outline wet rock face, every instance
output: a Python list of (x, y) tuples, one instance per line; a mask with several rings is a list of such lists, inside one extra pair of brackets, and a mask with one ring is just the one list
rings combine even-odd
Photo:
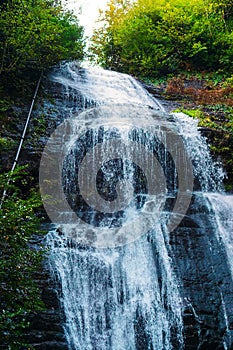
[[(224, 342), (228, 343), (230, 337), (233, 334), (230, 326), (233, 315), (232, 304), (233, 306), (233, 285), (226, 254), (224, 247), (216, 238), (215, 229), (215, 220), (213, 214), (207, 208), (207, 204), (203, 196), (193, 196), (192, 203), (186, 216), (179, 227), (170, 235), (170, 242), (172, 249), (172, 253), (176, 272), (180, 279), (182, 284), (181, 292), (184, 299), (184, 323), (185, 349), (201, 349), (205, 350), (212, 349), (225, 349)], [(228, 326), (226, 320), (226, 319), (228, 319)]]
[[(31, 347), (36, 350), (68, 350), (68, 348), (64, 333), (63, 326), (65, 320), (65, 316), (60, 306), (58, 298), (58, 294), (60, 291), (59, 285), (54, 277), (51, 276), (50, 270), (47, 261), (44, 260), (40, 271), (37, 272), (35, 276), (35, 281), (41, 291), (42, 300), (46, 309), (39, 312), (30, 314), (28, 318), (30, 325), (26, 335), (26, 340)], [(37, 245), (39, 246), (43, 245), (44, 236), (35, 235), (32, 240), (31, 243), (35, 249)]]

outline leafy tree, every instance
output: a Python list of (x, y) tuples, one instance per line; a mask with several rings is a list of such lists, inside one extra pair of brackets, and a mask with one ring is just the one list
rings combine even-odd
[(40, 69), (47, 68), (57, 63), (61, 60), (72, 59), (82, 59), (84, 46), (83, 37), (83, 28), (78, 24), (78, 20), (69, 12), (64, 11), (59, 1), (43, 0), (12, 0), (3, 4), (0, 13), (0, 75), (5, 74), (26, 68), (33, 68)]
[(128, 11), (131, 6), (131, 0), (110, 0), (108, 4), (108, 9), (104, 12), (100, 10), (99, 22), (102, 23), (102, 27), (94, 31), (92, 43), (90, 50), (90, 58), (99, 64), (102, 64), (105, 68), (109, 68), (109, 67), (117, 69), (121, 64), (121, 47), (116, 44), (115, 39), (115, 34), (117, 30)]
[(229, 70), (233, 55), (232, 36), (232, 4), (227, 0), (170, 0), (166, 1), (138, 0), (128, 5), (126, 1), (111, 0), (107, 10), (100, 20), (104, 23), (103, 27), (97, 30), (93, 38), (93, 45), (92, 50), (94, 55), (98, 55), (97, 61), (106, 67), (117, 69), (138, 75), (151, 76), (162, 75), (170, 73), (176, 73), (183, 69), (203, 69), (207, 70), (218, 69)]

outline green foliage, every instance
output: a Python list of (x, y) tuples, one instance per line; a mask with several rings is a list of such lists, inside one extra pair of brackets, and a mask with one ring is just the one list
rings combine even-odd
[(177, 72), (183, 69), (199, 69), (204, 70), (221, 69), (227, 71), (231, 68), (231, 63), (233, 58), (232, 5), (230, 1), (192, 0), (161, 0), (157, 1), (147, 0), (137, 0), (132, 3), (128, 0), (111, 0), (107, 10), (100, 19), (104, 25), (96, 31), (93, 37), (92, 51), (97, 61), (104, 66), (143, 76), (149, 76), (154, 77)]
[(0, 210), (0, 294), (0, 345), (8, 345), (8, 349), (20, 349), (23, 342), (23, 334), (29, 325), (27, 316), (32, 311), (41, 309), (43, 305), (40, 299), (40, 293), (33, 281), (33, 275), (38, 269), (40, 265), (42, 256), (42, 251), (33, 250), (29, 245), (30, 237), (39, 231), (39, 220), (36, 216), (34, 211), (41, 205), (41, 201), (38, 195), (32, 192), (25, 195), (25, 189), (28, 185), (28, 179), (24, 168), (20, 168), (13, 174), (6, 174), (0, 175), (0, 188), (2, 194), (4, 189), (7, 189), (7, 194), (2, 203)]
[(45, 69), (57, 63), (62, 60), (75, 59), (81, 59), (83, 56), (84, 43), (83, 42), (83, 28), (78, 25), (78, 20), (70, 13), (63, 10), (59, 1), (43, 0), (11, 0), (2, 6), (0, 14), (0, 74), (6, 74), (27, 68)]
[(9, 149), (13, 146), (14, 142), (10, 139), (5, 137), (0, 137), (0, 152), (2, 148), (3, 149)]

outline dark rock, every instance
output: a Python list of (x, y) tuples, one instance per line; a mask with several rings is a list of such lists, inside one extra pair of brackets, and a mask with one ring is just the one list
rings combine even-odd
[[(176, 267), (176, 271), (181, 280), (182, 285), (181, 292), (184, 298), (187, 302), (187, 306), (184, 310), (184, 322), (185, 350), (194, 349), (224, 349), (224, 340), (227, 335), (226, 328), (226, 314), (229, 321), (233, 316), (232, 304), (233, 302), (233, 286), (230, 272), (224, 247), (220, 245), (215, 234), (215, 219), (208, 206), (204, 197), (200, 198), (200, 195), (194, 195), (188, 212), (182, 224), (170, 234), (170, 243), (172, 248), (174, 263)], [(191, 222), (186, 218), (191, 219), (192, 225), (188, 224)]]
[[(28, 321), (30, 322), (30, 326), (26, 336), (26, 341), (35, 349), (42, 350), (48, 350), (52, 349), (57, 350), (64, 350), (68, 349), (63, 327), (65, 320), (65, 316), (60, 306), (59, 299), (58, 301), (59, 286), (55, 280), (51, 276), (48, 264), (46, 260), (44, 260), (41, 270), (37, 271), (34, 275), (35, 281), (41, 291), (41, 296), (45, 306), (45, 310), (35, 313), (31, 313), (28, 317)], [(44, 235), (33, 235), (30, 241), (31, 246), (36, 250), (38, 246), (41, 247), (44, 243)], [(44, 225), (43, 229), (47, 228), (48, 229), (52, 227), (48, 225)]]
[(46, 341), (48, 342), (40, 343), (36, 343), (32, 344), (33, 348), (36, 350), (68, 350), (68, 347), (66, 343), (65, 342), (51, 341)]

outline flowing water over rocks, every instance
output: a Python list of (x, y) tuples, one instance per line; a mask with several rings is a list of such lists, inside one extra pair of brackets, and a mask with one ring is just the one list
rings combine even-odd
[(232, 197), (222, 194), (221, 182), (223, 175), (220, 165), (212, 162), (205, 140), (200, 134), (195, 121), (182, 114), (166, 114), (161, 104), (142, 88), (132, 77), (98, 68), (81, 69), (74, 63), (69, 63), (54, 71), (50, 78), (50, 90), (56, 98), (53, 106), (48, 101), (45, 110), (61, 115), (62, 123), (51, 136), (42, 158), (40, 170), (40, 181), (42, 193), (52, 196), (53, 201), (45, 200), (45, 207), (55, 226), (47, 235), (47, 244), (51, 249), (49, 260), (51, 269), (60, 286), (59, 299), (66, 318), (64, 329), (69, 349), (84, 350), (116, 350), (229, 349), (233, 346), (232, 332), (233, 326), (232, 239)]

